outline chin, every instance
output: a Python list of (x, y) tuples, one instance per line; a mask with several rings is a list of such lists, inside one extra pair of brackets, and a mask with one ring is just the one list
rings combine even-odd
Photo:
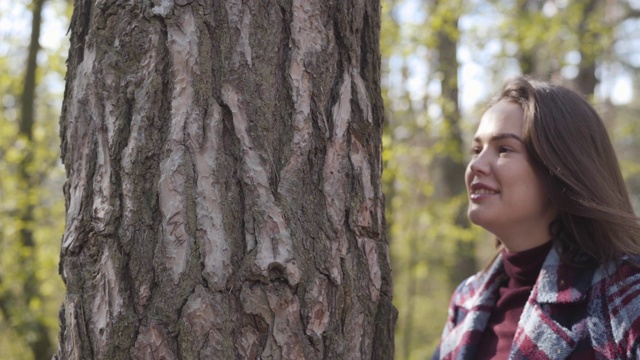
[(475, 210), (470, 209), (467, 214), (469, 220), (474, 224), (484, 228), (488, 231), (491, 226), (490, 225), (494, 222), (490, 220), (492, 219), (488, 219), (487, 216), (483, 216), (482, 212), (478, 210), (473, 211)]

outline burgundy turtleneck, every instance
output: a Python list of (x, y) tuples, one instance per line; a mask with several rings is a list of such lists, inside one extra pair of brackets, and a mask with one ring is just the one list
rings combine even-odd
[(502, 251), (502, 263), (508, 279), (499, 289), (498, 299), (493, 309), (478, 348), (476, 359), (504, 359), (508, 358), (519, 320), (546, 257), (552, 245), (552, 240), (542, 245), (518, 253), (509, 253), (505, 250)]

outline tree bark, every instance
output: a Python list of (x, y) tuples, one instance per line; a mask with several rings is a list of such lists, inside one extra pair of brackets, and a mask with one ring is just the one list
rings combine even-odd
[(381, 190), (381, 134), (383, 115), (379, 83), (380, 66), (379, 43), (380, 10), (378, 1), (232, 0), (210, 2), (187, 0), (120, 1), (76, 0), (71, 26), (71, 46), (61, 124), (62, 156), (69, 177), (65, 189), (68, 221), (62, 242), (60, 271), (68, 289), (60, 314), (60, 359), (392, 359), (395, 317)]

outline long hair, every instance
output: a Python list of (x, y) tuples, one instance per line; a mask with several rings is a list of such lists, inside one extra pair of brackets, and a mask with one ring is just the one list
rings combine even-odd
[(591, 265), (617, 259), (624, 255), (640, 255), (640, 223), (633, 210), (614, 149), (602, 120), (593, 107), (579, 94), (565, 87), (533, 80), (526, 77), (517, 77), (506, 82), (499, 96), (492, 100), (493, 104), (501, 100), (508, 100), (521, 106), (524, 112), (523, 140), (531, 164), (553, 203), (558, 210), (558, 218), (550, 225), (550, 232), (559, 247), (563, 261), (574, 264)]

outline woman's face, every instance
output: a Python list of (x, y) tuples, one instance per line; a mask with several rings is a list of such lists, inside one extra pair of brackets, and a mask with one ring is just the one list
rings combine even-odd
[(493, 106), (483, 115), (473, 141), (472, 150), (472, 158), (467, 168), (465, 176), (469, 200), (468, 216), (471, 221), (496, 235), (505, 245), (509, 251), (519, 251), (534, 247), (549, 240), (548, 227), (556, 212), (529, 162), (522, 139), (523, 131), (524, 113), (520, 106), (506, 100), (502, 100)]

